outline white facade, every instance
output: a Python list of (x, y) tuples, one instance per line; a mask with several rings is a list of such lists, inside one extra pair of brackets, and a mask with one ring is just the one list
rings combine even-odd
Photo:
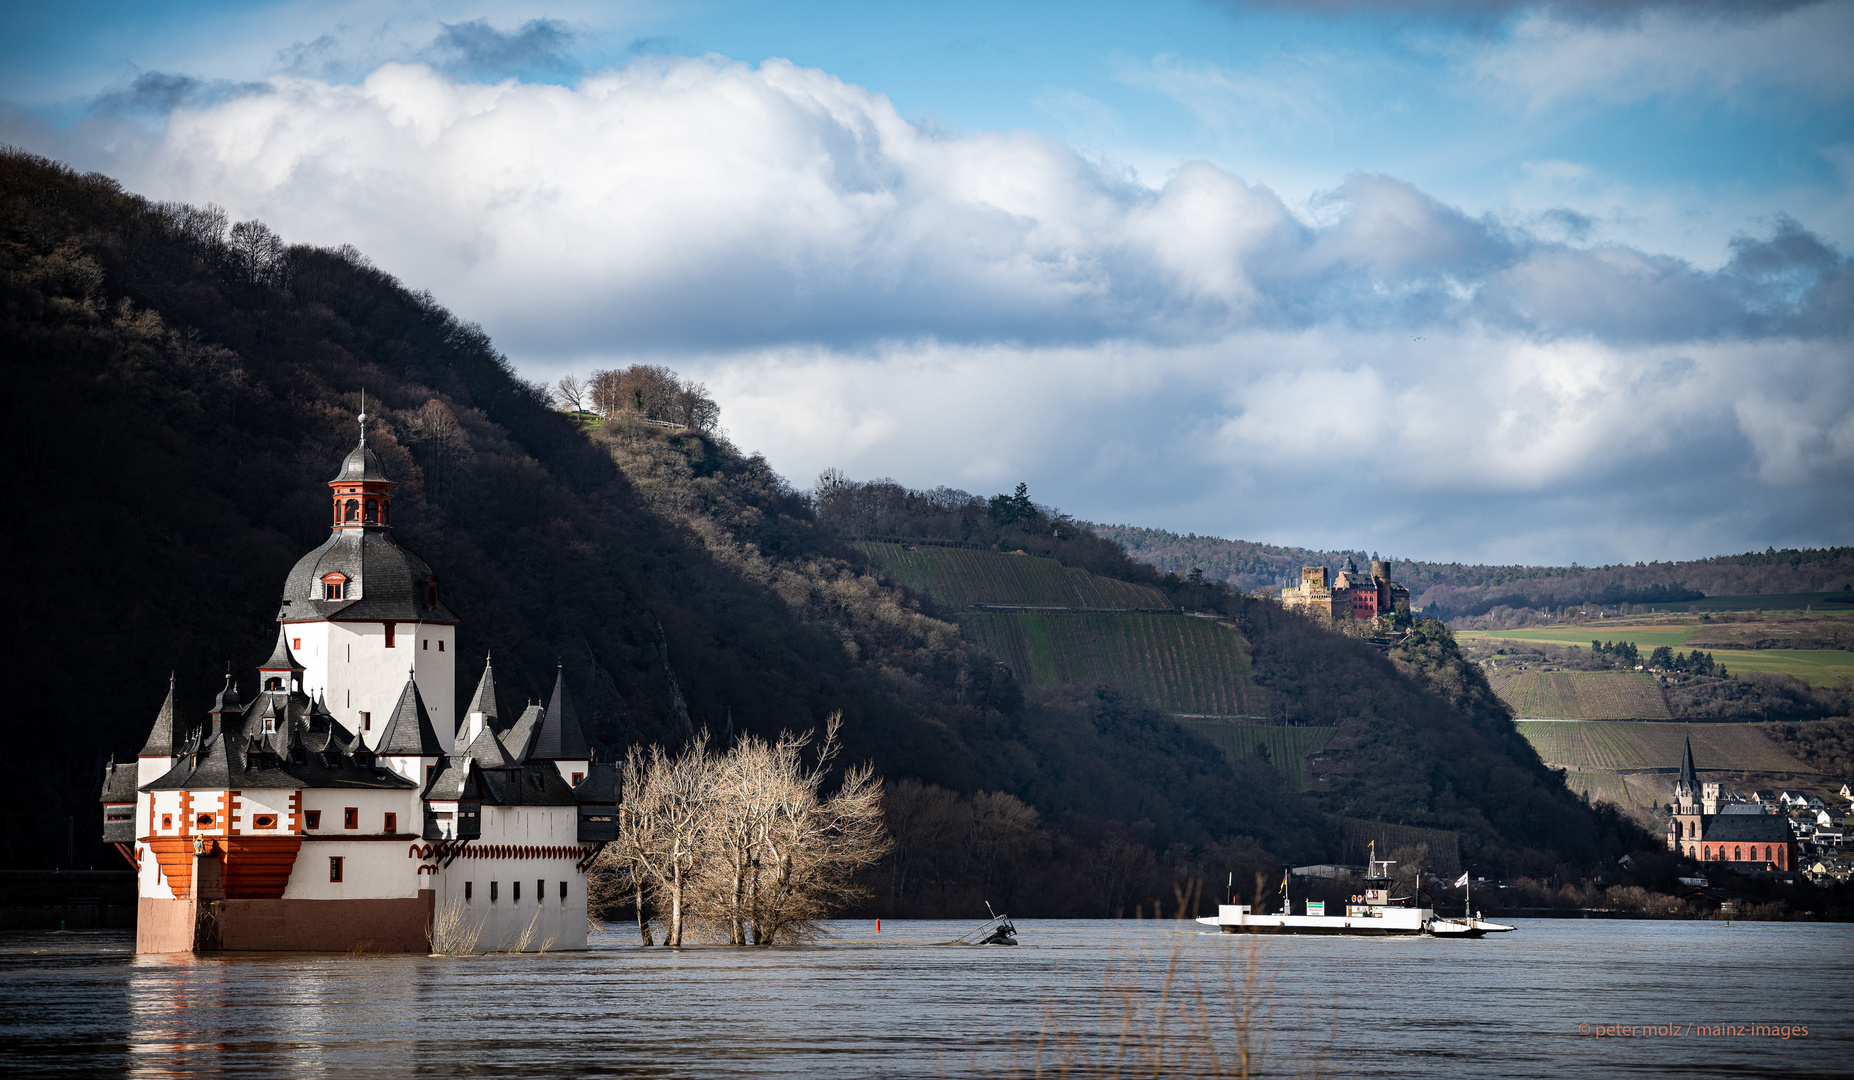
[(446, 753), (452, 752), (457, 719), (455, 692), (456, 627), (448, 624), (405, 622), (395, 624), (390, 648), (384, 622), (314, 621), (286, 623), (292, 653), (303, 666), (303, 692), (322, 700), (330, 713), (371, 747), (375, 745), (412, 672)]

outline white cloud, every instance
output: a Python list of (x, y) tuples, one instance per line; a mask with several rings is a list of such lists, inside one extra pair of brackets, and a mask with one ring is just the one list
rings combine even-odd
[(1659, 95), (1731, 96), (1755, 88), (1780, 87), (1831, 100), (1844, 99), (1854, 87), (1854, 67), (1847, 58), (1854, 35), (1854, 3), (1835, 1), (1798, 7), (1766, 18), (1747, 19), (1710, 11), (1696, 14), (1675, 5), (1647, 9), (1634, 18), (1612, 22), (1591, 22), (1544, 7), (1519, 17), (1507, 35), (1476, 48), (1468, 67), (1483, 84), (1508, 86), (1524, 96), (1534, 109), (1568, 101), (1626, 102)]
[[(419, 65), (385, 64), (354, 86), (289, 75), (252, 92), (176, 109), (151, 142), (103, 125), (74, 133), (58, 152), (152, 197), (218, 202), (302, 242), (353, 244), (488, 331), (533, 376), (649, 359), (710, 380), (734, 434), (802, 483), (822, 467), (990, 492), (1028, 479), (1038, 497), (1091, 516), (1292, 542), (1361, 542), (1432, 556), (1581, 559), (1701, 554), (1726, 547), (1845, 539), (1854, 510), (1806, 494), (1854, 481), (1854, 388), (1846, 374), (1854, 276), (1848, 260), (1790, 221), (1736, 247), (1718, 272), (1627, 246), (1576, 247), (1460, 211), (1393, 177), (1359, 175), (1318, 199), (1313, 223), (1298, 220), (1272, 191), (1205, 163), (1187, 163), (1154, 188), (1035, 133), (942, 135), (906, 122), (884, 96), (778, 60), (751, 66), (711, 59), (654, 59), (561, 85), (463, 83)], [(1545, 164), (1540, 176), (1576, 179), (1575, 170)]]

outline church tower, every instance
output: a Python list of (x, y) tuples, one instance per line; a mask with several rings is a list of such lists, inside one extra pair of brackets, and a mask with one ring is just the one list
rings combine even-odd
[(330, 713), (370, 748), (377, 748), (407, 689), (408, 670), (444, 752), (451, 752), (456, 725), (455, 696), (456, 617), (440, 600), (438, 578), (421, 558), (399, 546), (391, 531), (394, 487), (365, 438), (367, 415), (361, 413), (359, 442), (328, 485), (331, 490), (331, 534), (325, 542), (299, 560), (286, 579), (277, 621), (283, 626), (280, 654), (302, 669), (286, 676), (300, 680), (300, 691), (323, 702)]
[[(1667, 843), (1668, 850), (1697, 858), (1704, 824), (1701, 786), (1696, 774), (1689, 738), (1685, 744), (1683, 760), (1674, 790), (1674, 801), (1669, 819)], [(1706, 785), (1716, 789), (1717, 785)]]

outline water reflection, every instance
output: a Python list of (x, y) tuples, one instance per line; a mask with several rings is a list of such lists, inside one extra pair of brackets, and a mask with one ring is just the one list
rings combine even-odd
[[(1841, 1076), (1853, 1047), (1837, 1001), (1854, 983), (1854, 928), (1795, 924), (1529, 922), (1510, 938), (1484, 942), (1232, 938), (1174, 924), (1022, 921), (1018, 948), (947, 946), (966, 924), (845, 924), (827, 945), (768, 950), (636, 948), (634, 929), (595, 935), (591, 953), (509, 957), (258, 955), (135, 957), (127, 934), (0, 937), (0, 1073), (13, 1076), (120, 1071), (138, 1077), (220, 1076), (393, 1077), (416, 1073), (530, 1076), (960, 1076), (1033, 1075), (1042, 1064), (1145, 1056), (1164, 1074), (1201, 1074), (1194, 1052), (1234, 1053), (1250, 993), (1252, 1048), (1277, 1067), (1324, 1062), (1327, 1073), (1348, 1076), (1758, 1076)], [(1590, 1038), (1578, 1024), (1782, 1022), (1809, 1026), (1808, 1038)], [(1775, 994), (1765, 973), (1781, 957), (1807, 958), (1812, 994)], [(1213, 1041), (1191, 1048), (1199, 1028)]]

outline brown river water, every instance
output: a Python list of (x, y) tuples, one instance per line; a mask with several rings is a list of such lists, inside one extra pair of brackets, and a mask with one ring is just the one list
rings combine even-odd
[(1207, 1076), (1215, 1054), (1232, 1076), (1245, 1039), (1257, 1075), (1363, 1077), (1845, 1077), (1854, 1074), (1854, 924), (1518, 920), (1518, 932), (1471, 943), (1428, 939), (1239, 938), (1176, 922), (1019, 920), (1018, 948), (949, 945), (974, 922), (841, 922), (818, 944), (762, 950), (638, 948), (634, 928), (613, 924), (585, 953), (461, 958), (275, 954), (137, 958), (126, 932), (0, 935), (0, 1076), (85, 1075), (263, 1077), (541, 1076), (706, 1077), (955, 1077), (1096, 1075)]

